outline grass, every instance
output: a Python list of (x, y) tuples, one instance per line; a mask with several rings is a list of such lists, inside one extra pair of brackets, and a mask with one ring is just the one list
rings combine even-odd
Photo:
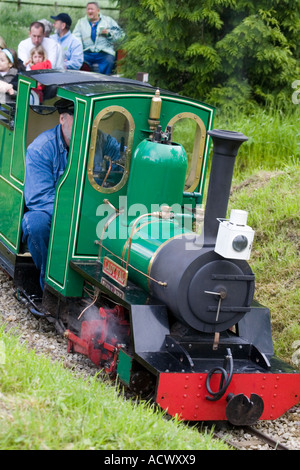
[(215, 127), (243, 132), (250, 139), (240, 147), (236, 161), (232, 191), (229, 204), (228, 216), (231, 208), (241, 209), (249, 211), (248, 223), (256, 231), (250, 263), (256, 277), (256, 289), (255, 296), (258, 301), (270, 309), (275, 353), (290, 363), (293, 352), (293, 342), (300, 339), (300, 319), (299, 315), (300, 295), (300, 172), (300, 106), (294, 106), (284, 115), (278, 110), (269, 110), (257, 109), (256, 113), (248, 116), (235, 114), (224, 116), (217, 114)]
[(244, 179), (246, 175), (250, 175), (261, 169), (273, 171), (282, 168), (286, 165), (292, 164), (300, 160), (300, 106), (295, 105), (291, 105), (290, 111), (285, 113), (275, 109), (265, 109), (257, 108), (255, 113), (247, 115), (236, 112), (224, 115), (218, 112), (215, 121), (214, 127), (229, 130), (241, 132), (248, 137), (248, 141), (241, 146), (236, 160), (235, 173), (235, 178)]
[(146, 403), (137, 404), (133, 401), (124, 400), (115, 388), (94, 377), (87, 379), (76, 376), (59, 363), (53, 363), (44, 356), (38, 356), (33, 350), (29, 351), (19, 341), (17, 336), (5, 334), (3, 325), (0, 330), (0, 449), (13, 450), (87, 450), (91, 449), (104, 450), (223, 450), (229, 449), (223, 442), (213, 440), (210, 434), (199, 434), (197, 430), (186, 426), (175, 419), (166, 420), (163, 413)]
[(271, 312), (274, 345), (276, 353), (287, 361), (291, 360), (293, 342), (300, 339), (300, 319), (299, 315), (300, 295), (300, 195), (300, 163), (282, 166), (282, 169), (273, 171), (259, 170), (241, 183), (234, 185), (230, 201), (229, 208), (240, 208), (249, 211), (248, 223), (255, 231), (255, 236), (250, 263), (256, 277), (256, 297), (259, 302), (268, 307)]

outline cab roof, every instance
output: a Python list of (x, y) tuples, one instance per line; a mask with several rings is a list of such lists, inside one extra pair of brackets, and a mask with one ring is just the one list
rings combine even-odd
[(34, 71), (26, 71), (21, 73), (22, 76), (31, 78), (46, 86), (53, 86), (60, 87), (79, 94), (90, 95), (115, 92), (142, 91), (148, 92), (157, 89), (148, 83), (121, 77), (110, 76), (92, 72), (67, 70), (69, 71), (45, 70), (36, 70)]

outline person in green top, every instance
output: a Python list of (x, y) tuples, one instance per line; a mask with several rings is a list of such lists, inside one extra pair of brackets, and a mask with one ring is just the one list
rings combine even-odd
[(98, 2), (88, 2), (86, 8), (86, 16), (78, 20), (73, 32), (74, 36), (81, 40), (83, 46), (84, 56), (84, 60), (91, 68), (95, 64), (97, 65), (99, 73), (110, 75), (113, 69), (115, 61), (115, 54), (114, 43), (124, 38), (124, 33), (122, 29), (111, 17), (100, 14), (100, 8)]

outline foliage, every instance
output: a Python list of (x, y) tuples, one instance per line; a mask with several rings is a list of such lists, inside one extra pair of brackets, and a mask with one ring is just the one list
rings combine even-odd
[(300, 74), (299, 52), (296, 47), (300, 22), (299, 13), (300, 0), (258, 0), (254, 1), (242, 0), (161, 0), (119, 0), (122, 21), (127, 34), (127, 39), (123, 46), (127, 53), (123, 68), (124, 74), (134, 78), (137, 71), (144, 71), (149, 73), (152, 84), (216, 104), (226, 104), (243, 105), (248, 100), (265, 104), (279, 104), (286, 107), (291, 103), (291, 84)]

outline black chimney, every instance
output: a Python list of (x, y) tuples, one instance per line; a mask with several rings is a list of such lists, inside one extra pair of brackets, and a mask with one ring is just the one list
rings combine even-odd
[(212, 163), (209, 183), (204, 220), (204, 246), (210, 246), (215, 245), (219, 224), (217, 218), (226, 218), (227, 209), (236, 155), (240, 146), (243, 142), (249, 139), (241, 133), (232, 131), (220, 130), (216, 129), (208, 132), (213, 141), (213, 150)]

